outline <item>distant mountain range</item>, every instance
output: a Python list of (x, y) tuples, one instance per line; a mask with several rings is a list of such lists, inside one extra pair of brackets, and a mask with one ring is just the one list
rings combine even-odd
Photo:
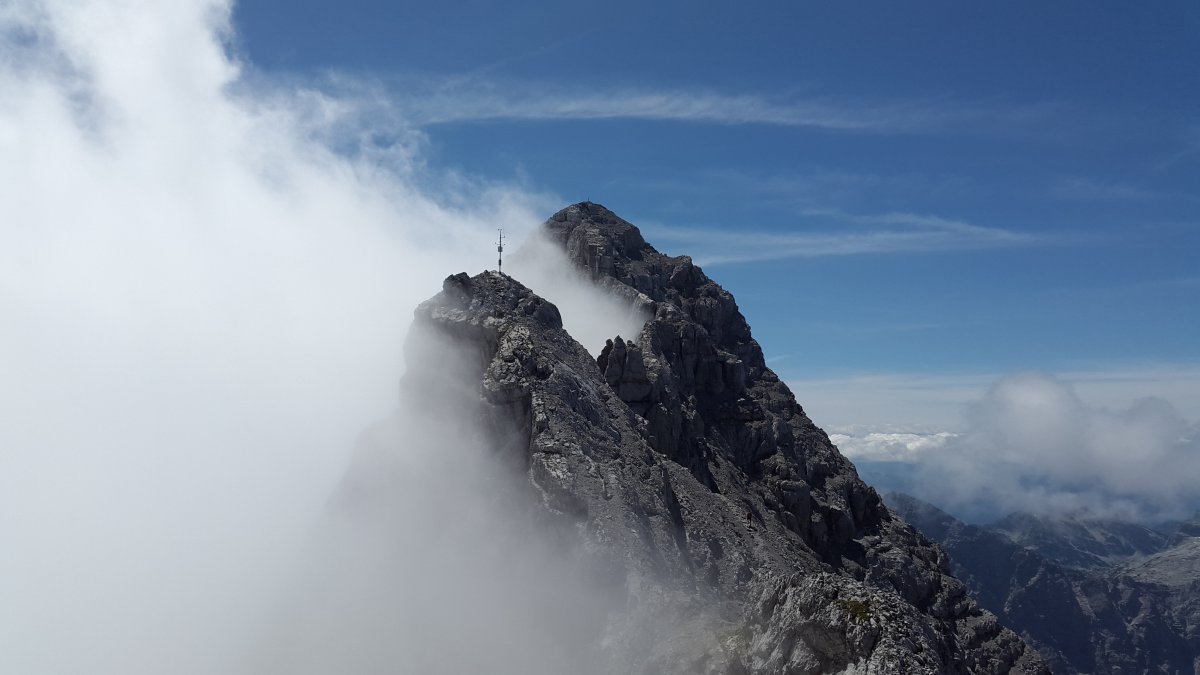
[(1052, 518), (1017, 512), (985, 526), (967, 524), (925, 502), (898, 492), (884, 497), (890, 507), (942, 547), (950, 557), (951, 571), (970, 588), (974, 597), (1043, 654), (1054, 673), (1164, 673), (1185, 675), (1200, 673), (1200, 518), (1176, 524), (1165, 531), (1130, 523), (1088, 518)]

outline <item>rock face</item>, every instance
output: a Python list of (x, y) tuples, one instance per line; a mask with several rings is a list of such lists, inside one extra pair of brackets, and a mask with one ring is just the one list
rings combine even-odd
[[(651, 317), (637, 336), (614, 336), (597, 360), (563, 329), (557, 309), (512, 278), (496, 272), (448, 277), (441, 293), (417, 308), (418, 331), (456, 346), (463, 365), (410, 361), (405, 389), (427, 395), (429, 386), (451, 392), (464, 415), (483, 421), (495, 453), (510, 458), (544, 528), (578, 548), (618, 601), (596, 649), (601, 672), (692, 673), (1045, 673), (1041, 659), (991, 614), (980, 609), (950, 572), (943, 551), (886, 508), (768, 367), (732, 297), (685, 257), (666, 257), (645, 242), (637, 228), (595, 203), (568, 206), (545, 223), (544, 231), (595, 284), (641, 308)], [(459, 380), (452, 388), (442, 382), (450, 372)]]
[[(1181, 531), (1173, 540), (1140, 526), (1073, 519), (1057, 521), (1017, 513), (985, 527), (966, 524), (928, 504), (907, 495), (888, 495), (888, 503), (929, 537), (939, 542), (951, 557), (952, 571), (969, 586), (981, 605), (993, 612), (1042, 653), (1055, 673), (1200, 673), (1200, 539)], [(1158, 542), (1158, 551), (1147, 548)]]

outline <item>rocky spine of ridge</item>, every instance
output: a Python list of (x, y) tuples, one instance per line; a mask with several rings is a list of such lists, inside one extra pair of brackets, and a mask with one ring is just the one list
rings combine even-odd
[(688, 257), (667, 257), (646, 243), (637, 229), (600, 205), (585, 203), (563, 209), (543, 225), (546, 233), (566, 250), (571, 261), (609, 291), (624, 295), (653, 314), (637, 338), (626, 342), (618, 336), (599, 358), (604, 378), (628, 406), (647, 422), (650, 444), (663, 455), (688, 468), (699, 482), (720, 493), (733, 477), (748, 479), (760, 491), (765, 510), (779, 519), (825, 562), (861, 576), (871, 571), (861, 555), (848, 555), (850, 542), (862, 531), (879, 530), (890, 517), (874, 490), (858, 479), (854, 466), (837, 451), (824, 432), (811, 422), (786, 386), (766, 365), (763, 356), (731, 294), (709, 279)]
[[(951, 557), (952, 571), (970, 587), (973, 595), (1043, 654), (1055, 673), (1200, 673), (1200, 560), (1200, 539), (1183, 528), (1170, 544), (1139, 526), (1070, 519), (1059, 521), (1026, 515), (1009, 516), (987, 527), (963, 523), (924, 501), (898, 493), (887, 496), (888, 503), (929, 537), (939, 542)], [(1148, 547), (1157, 540), (1163, 546), (1157, 551)]]
[[(1039, 657), (992, 615), (979, 609), (950, 573), (943, 551), (889, 511), (768, 367), (732, 297), (685, 257), (667, 257), (646, 243), (636, 228), (599, 205), (584, 202), (560, 211), (543, 225), (543, 233), (562, 247), (575, 265), (602, 287), (643, 308), (651, 317), (637, 336), (615, 336), (596, 360), (564, 330), (557, 309), (509, 276), (493, 272), (449, 277), (441, 293), (417, 308), (415, 325), (419, 331), (459, 345), (467, 366), (448, 369), (467, 376), (453, 391), (464, 413), (486, 422), (500, 452), (513, 458), (547, 527), (580, 544), (623, 601), (604, 635), (604, 657), (610, 672), (701, 673), (1047, 673)], [(406, 381), (437, 381), (446, 364), (411, 362)]]

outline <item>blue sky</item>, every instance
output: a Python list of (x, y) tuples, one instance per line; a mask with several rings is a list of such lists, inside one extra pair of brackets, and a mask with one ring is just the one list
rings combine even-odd
[[(45, 436), (44, 429), (86, 428), (55, 413), (93, 407), (92, 419), (125, 423), (133, 410), (161, 420), (193, 410), (229, 417), (223, 425), (183, 418), (163, 430), (195, 424), (229, 433), (205, 447), (235, 449), (288, 428), (296, 437), (268, 448), (308, 448), (294, 492), (320, 495), (344, 462), (329, 453), (392, 406), (409, 309), (435, 293), (445, 275), (492, 266), (494, 228), (503, 224), (516, 240), (559, 207), (589, 198), (635, 222), (661, 251), (691, 255), (737, 298), (772, 366), (870, 481), (902, 474), (942, 507), (984, 491), (944, 489), (988, 483), (997, 508), (1067, 509), (1121, 504), (1124, 515), (1183, 513), (1200, 503), (1200, 73), (1200, 6), (1194, 2), (820, 3), (432, 3), (192, 0), (150, 4), (20, 0), (0, 6), (0, 304), (0, 353), (11, 355), (2, 401), (19, 423), (2, 440), (52, 475), (37, 459), (84, 448)], [(122, 425), (110, 437), (149, 467), (168, 438), (125, 444)], [(188, 407), (159, 396), (165, 382), (198, 382)], [(223, 453), (179, 451), (180, 464), (206, 456), (220, 475)], [(262, 431), (242, 432), (246, 410), (258, 410)], [(116, 381), (123, 390), (101, 398), (85, 395)], [(1049, 482), (1064, 487), (1056, 496), (1030, 491)], [(299, 418), (325, 429), (292, 428)], [(67, 406), (62, 391), (86, 397)]]
[(1192, 2), (1154, 3), (1153, 8), (1113, 2), (1017, 3), (728, 3), (501, 3), (269, 2), (248, 0), (235, 8), (238, 49), (257, 70), (328, 80), (350, 78), (383, 89), (427, 137), (425, 161), (438, 168), (521, 183), (571, 202), (586, 198), (603, 203), (643, 228), (660, 250), (693, 255), (738, 298), (769, 358), (786, 378), (881, 372), (1002, 372), (1030, 368), (1060, 370), (1200, 360), (1200, 263), (1200, 7)]
[[(1200, 506), (1200, 44), (1200, 4), (1189, 2), (811, 2), (714, 4), (196, 0), (8, 0), (0, 3), (0, 421), (0, 529), (23, 556), (0, 558), (0, 591), (22, 622), (0, 628), (20, 649), (0, 652), (0, 672), (168, 672), (185, 651), (198, 672), (237, 672), (232, 664), (273, 592), (346, 469), (356, 437), (393, 410), (411, 309), (435, 293), (447, 274), (492, 266), (496, 226), (517, 237), (563, 205), (591, 198), (635, 222), (661, 251), (691, 255), (738, 300), (767, 356), (812, 417), (876, 486), (902, 485), (955, 513), (981, 518), (1012, 509), (1098, 512), (1141, 519), (1188, 515)], [(138, 581), (185, 578), (186, 588)]]
[[(1194, 508), (1197, 496), (1128, 487), (1118, 477), (1190, 467), (1200, 447), (1200, 12), (1196, 2), (962, 2), (560, 3), (287, 3), (245, 1), (236, 7), (237, 47), (256, 70), (384, 99), (400, 126), (420, 131), (422, 159), (431, 171), (512, 182), (564, 204), (585, 199), (603, 203), (639, 226), (660, 251), (691, 255), (736, 296), (771, 364), (868, 478), (885, 488), (894, 484), (975, 517), (1013, 508), (1057, 510), (1125, 503), (1124, 516)], [(1105, 466), (1107, 473), (1056, 477), (1088, 486), (1080, 493), (1047, 497), (1025, 488), (1055, 471), (1049, 450), (1012, 449), (1008, 466), (991, 461), (1007, 442), (990, 437), (980, 412), (1047, 401), (1080, 431), (1058, 453), (1079, 467)], [(981, 476), (1006, 476), (985, 506), (943, 489), (948, 484), (979, 486)], [(921, 468), (966, 467), (957, 475), (926, 471), (925, 480), (894, 481), (896, 461)], [(1172, 402), (1174, 417), (1147, 421), (1137, 402), (1150, 396)], [(1106, 444), (1109, 419), (1126, 420), (1119, 450)], [(1159, 458), (1134, 467), (1109, 465), (1111, 454)], [(946, 463), (956, 452), (972, 461)]]

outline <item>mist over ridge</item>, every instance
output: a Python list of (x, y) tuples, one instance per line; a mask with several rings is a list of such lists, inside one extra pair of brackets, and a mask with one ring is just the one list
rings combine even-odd
[[(1009, 664), (1025, 658), (1019, 639), (976, 610), (938, 566), (939, 553), (886, 513), (847, 463), (773, 376), (731, 298), (689, 261), (621, 280), (637, 292), (614, 295), (601, 259), (585, 270), (537, 225), (566, 201), (518, 179), (506, 182), (429, 168), (426, 134), (368, 91), (325, 89), (258, 71), (239, 55), (228, 0), (193, 0), (162, 5), (19, 1), (0, 9), (0, 368), (0, 605), (0, 671), (125, 673), (378, 672), (399, 663), (416, 670), (550, 673), (595, 662), (597, 631), (618, 653), (645, 655), (650, 635), (721, 648), (721, 658), (778, 664), (807, 654), (776, 654), (743, 635), (798, 638), (815, 607), (831, 607), (848, 656), (867, 658), (899, 633), (856, 631), (857, 605), (837, 605), (837, 598), (901, 609), (882, 616), (937, 653), (984, 653)], [(888, 461), (911, 454), (925, 498), (968, 513), (979, 504), (1054, 514), (1085, 510), (1125, 519), (1187, 515), (1197, 505), (1200, 449), (1194, 412), (1157, 399), (1101, 410), (1050, 374), (1004, 376), (970, 408), (966, 428), (881, 442), (860, 456)], [(555, 447), (533, 445), (541, 419), (509, 400), (506, 386), (531, 387), (589, 421), (583, 442), (558, 428)], [(518, 318), (471, 350), (410, 330), (414, 307), (443, 328), (487, 321), (456, 293)], [(861, 537), (882, 537), (913, 557), (932, 590), (922, 597), (884, 555), (855, 550)], [(714, 640), (711, 627), (744, 620), (737, 611), (706, 606), (711, 588), (781, 612)], [(455, 292), (447, 274), (494, 269), (497, 228), (511, 239), (503, 270)], [(612, 540), (640, 553), (636, 574), (591, 558)], [(913, 608), (936, 597), (953, 622), (979, 629), (974, 643)], [(552, 302), (560, 325), (532, 338), (523, 311), (549, 313)], [(536, 448), (542, 465), (495, 457), (497, 428), (514, 456)], [(774, 453), (792, 453), (761, 486), (756, 464)], [(521, 340), (569, 357), (556, 372)], [(534, 430), (506, 428), (493, 418), (528, 414)], [(694, 626), (660, 621), (680, 607), (696, 613)], [(869, 443), (832, 436), (850, 458)], [(696, 362), (687, 351), (710, 337), (716, 346)], [(656, 586), (657, 574), (682, 579), (693, 587)], [(605, 455), (604, 442), (632, 453), (628, 461)], [(483, 385), (506, 415), (479, 404)], [(533, 371), (476, 372), (477, 364)], [(461, 314), (438, 314), (437, 296)]]
[(378, 146), (360, 114), (374, 112), (365, 102), (335, 99), (315, 90), (261, 80), (229, 53), (229, 2), (184, 2), (159, 5), (20, 2), (0, 10), (0, 165), (6, 215), (0, 228), (0, 344), (5, 382), (0, 388), (0, 528), (7, 544), (0, 558), (0, 594), (5, 600), (0, 670), (7, 672), (236, 672), (291, 576), (287, 571), (325, 508), (360, 430), (393, 410), (403, 340), (414, 306), (434, 292), (447, 269), (495, 265), (487, 244), (501, 225), (517, 238), (539, 221), (544, 198), (515, 186), (424, 174), (413, 150), (422, 140), (400, 121), (372, 118), (400, 142)]

